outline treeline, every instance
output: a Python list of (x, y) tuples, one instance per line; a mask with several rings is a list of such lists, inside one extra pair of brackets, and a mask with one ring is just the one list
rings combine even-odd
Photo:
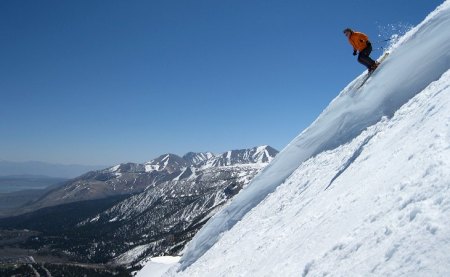
[(125, 268), (121, 267), (109, 268), (91, 268), (82, 266), (72, 265), (50, 264), (23, 264), (21, 265), (0, 265), (0, 276), (8, 276), (13, 277), (15, 276), (20, 277), (37, 276), (37, 272), (41, 277), (52, 275), (50, 276), (73, 277), (80, 277), (84, 276), (95, 277), (106, 277), (110, 276), (123, 277), (128, 277), (132, 275)]

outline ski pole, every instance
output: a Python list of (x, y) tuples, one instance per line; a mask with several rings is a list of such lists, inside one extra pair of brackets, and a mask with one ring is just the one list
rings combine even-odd
[(390, 41), (394, 38), (390, 38), (386, 39), (383, 39), (376, 42), (377, 43), (386, 42), (389, 41)]
[[(379, 43), (390, 41), (394, 39), (392, 38), (387, 38), (389, 39), (384, 39), (377, 41), (374, 43), (372, 44), (378, 45), (376, 44), (381, 44)], [(385, 47), (381, 46), (379, 47), (374, 48), (374, 50), (380, 50), (384, 51), (385, 49)]]

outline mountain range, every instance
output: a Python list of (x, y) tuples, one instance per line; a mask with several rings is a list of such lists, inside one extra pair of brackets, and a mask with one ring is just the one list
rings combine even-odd
[(59, 205), (74, 202), (106, 198), (118, 195), (123, 195), (140, 193), (147, 188), (157, 186), (162, 183), (174, 181), (184, 180), (203, 172), (217, 168), (228, 170), (227, 167), (251, 164), (266, 164), (276, 155), (277, 151), (269, 146), (262, 146), (249, 149), (228, 151), (222, 154), (216, 155), (210, 152), (200, 153), (195, 153), (191, 152), (181, 157), (174, 154), (166, 154), (162, 155), (157, 158), (143, 164), (135, 163), (125, 163), (121, 164), (101, 170), (91, 171), (68, 181), (63, 185), (51, 191), (36, 201), (18, 210), (17, 213), (22, 213), (35, 210), (46, 207)]
[(125, 163), (81, 175), (50, 191), (40, 198), (16, 211), (16, 215), (0, 220), (0, 228), (28, 229), (41, 232), (38, 240), (23, 242), (22, 248), (36, 247), (36, 241), (43, 248), (51, 246), (52, 251), (62, 253), (70, 259), (78, 261), (133, 265), (150, 255), (178, 254), (204, 223), (219, 210), (274, 158), (278, 151), (269, 146), (261, 146), (248, 149), (227, 151), (221, 154), (191, 152), (181, 157), (173, 154), (165, 154), (146, 163)]

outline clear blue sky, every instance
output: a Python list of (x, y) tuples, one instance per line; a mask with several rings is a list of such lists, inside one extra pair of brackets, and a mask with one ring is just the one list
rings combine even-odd
[(415, 25), (443, 1), (377, 0), (312, 1), (218, 0), (191, 1), (181, 0), (118, 1), (2, 0), (0, 6), (0, 160), (24, 161), (33, 160), (61, 163), (100, 164), (106, 165), (129, 161), (144, 162), (166, 152), (181, 154), (190, 151), (208, 151), (219, 152), (267, 144), (280, 150), (301, 131), (308, 126), (347, 83), (364, 70), (356, 61), (342, 31), (347, 26), (365, 32), (375, 42), (392, 26)]

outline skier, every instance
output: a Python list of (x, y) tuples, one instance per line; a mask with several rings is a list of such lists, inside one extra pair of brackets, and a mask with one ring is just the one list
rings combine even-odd
[(361, 64), (365, 65), (368, 69), (369, 74), (371, 73), (378, 67), (379, 63), (370, 58), (369, 56), (372, 51), (372, 46), (368, 38), (368, 36), (360, 32), (356, 32), (349, 28), (347, 28), (343, 31), (349, 42), (353, 47), (353, 55), (356, 56), (359, 50), (358, 60)]

